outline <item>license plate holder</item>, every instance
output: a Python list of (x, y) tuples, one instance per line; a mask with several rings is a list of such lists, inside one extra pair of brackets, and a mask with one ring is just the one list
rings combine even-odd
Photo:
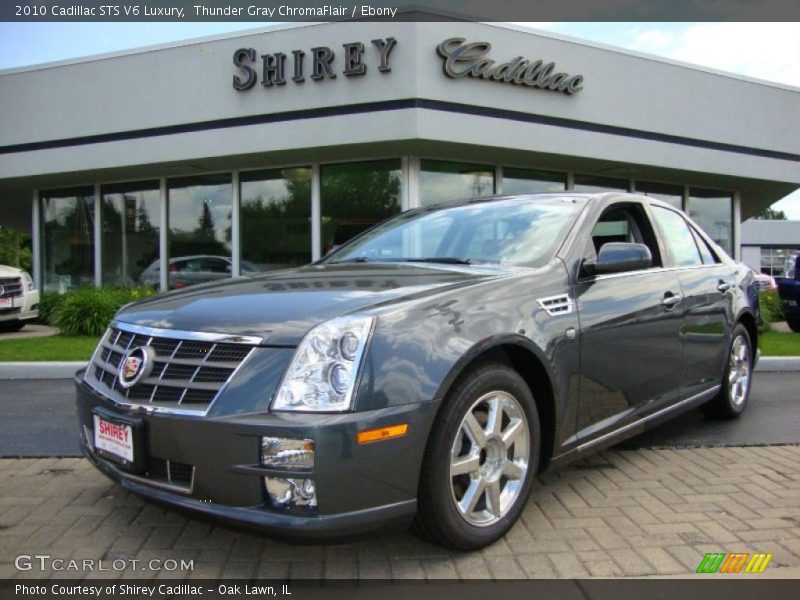
[(145, 463), (144, 434), (144, 423), (142, 419), (122, 417), (100, 409), (96, 409), (92, 412), (93, 428), (92, 442), (94, 452), (99, 456), (130, 472), (141, 472)]
[(9, 297), (5, 298), (0, 298), (0, 309), (13, 308), (13, 299), (12, 297)]

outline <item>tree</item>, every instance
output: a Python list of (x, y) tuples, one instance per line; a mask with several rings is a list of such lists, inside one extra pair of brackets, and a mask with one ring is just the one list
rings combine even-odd
[(12, 228), (0, 226), (0, 264), (23, 269), (27, 271), (31, 271), (32, 255), (30, 244), (30, 237)]
[(198, 240), (207, 241), (216, 241), (215, 223), (208, 202), (204, 201), (201, 214), (198, 220), (198, 225), (194, 232), (194, 234)]
[(770, 206), (757, 213), (753, 217), (754, 219), (767, 220), (787, 220), (787, 216), (783, 210), (778, 210), (774, 209)]

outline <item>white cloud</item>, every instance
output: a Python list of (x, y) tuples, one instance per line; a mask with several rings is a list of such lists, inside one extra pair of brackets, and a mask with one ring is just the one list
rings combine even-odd
[(800, 86), (800, 23), (753, 23), (728, 22), (724, 23), (700, 23), (688, 25), (681, 31), (671, 31), (657, 27), (636, 33), (628, 48), (656, 54), (673, 59), (765, 80), (796, 86)]
[(675, 43), (675, 36), (672, 32), (657, 30), (649, 30), (635, 34), (634, 43), (629, 47), (652, 53), (659, 53)]

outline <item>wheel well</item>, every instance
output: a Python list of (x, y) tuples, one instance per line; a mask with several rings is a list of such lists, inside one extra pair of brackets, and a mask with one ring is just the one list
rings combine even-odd
[[(536, 403), (539, 414), (541, 429), (542, 441), (538, 471), (542, 472), (548, 465), (553, 454), (555, 431), (555, 411), (553, 391), (548, 374), (543, 365), (536, 355), (521, 346), (512, 343), (493, 347), (473, 358), (468, 364), (464, 366), (459, 375), (466, 373), (476, 363), (493, 360), (506, 364), (513, 369), (524, 379), (531, 391)], [(458, 380), (457, 376), (453, 383)]]
[(758, 344), (758, 328), (755, 319), (752, 314), (746, 312), (741, 314), (738, 321), (744, 325), (747, 330), (751, 340), (753, 353), (757, 352)]

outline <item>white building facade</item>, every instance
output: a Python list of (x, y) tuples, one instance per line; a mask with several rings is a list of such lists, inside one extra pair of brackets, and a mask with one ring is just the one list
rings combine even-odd
[(197, 269), (227, 269), (234, 274), (305, 264), (375, 223), (405, 209), (474, 196), (561, 190), (626, 190), (655, 195), (685, 209), (720, 245), (739, 255), (741, 221), (800, 187), (800, 90), (728, 75), (583, 42), (501, 25), (463, 22), (413, 23), (337, 23), (290, 26), (0, 73), (0, 222), (30, 229), (34, 242), (34, 278), (47, 291), (87, 285), (128, 285), (149, 281), (168, 288), (171, 260), (192, 256), (224, 259)]

